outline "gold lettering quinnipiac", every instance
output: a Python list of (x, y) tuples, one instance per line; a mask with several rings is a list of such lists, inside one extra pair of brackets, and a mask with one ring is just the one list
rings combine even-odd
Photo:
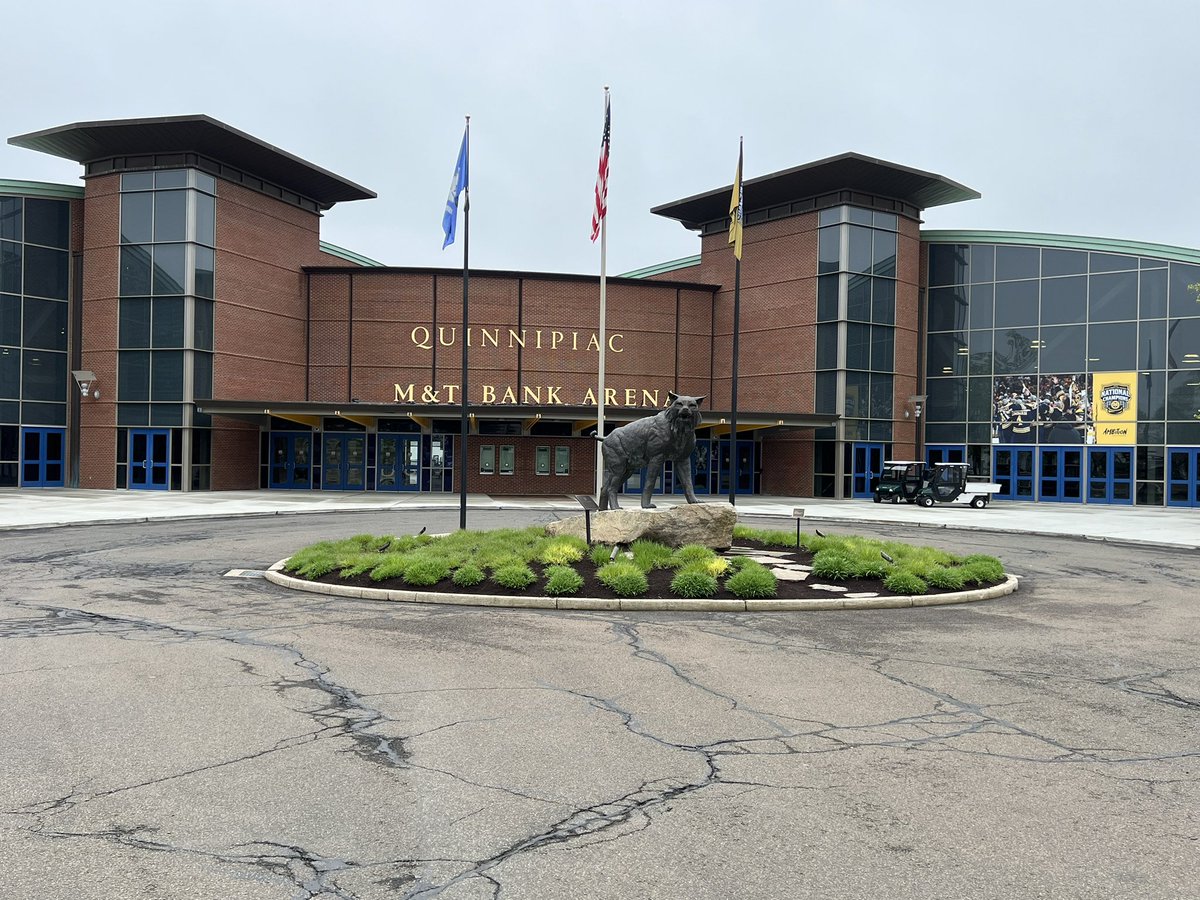
[[(599, 336), (594, 332), (566, 331), (555, 329), (522, 329), (507, 328), (507, 349), (526, 348), (530, 338), (534, 349), (547, 349), (552, 351), (589, 352), (598, 352), (600, 348)], [(481, 349), (502, 348), (501, 327), (473, 327), (465, 329), (467, 347)], [(434, 328), (418, 325), (410, 330), (410, 343), (419, 349), (432, 350), (434, 346)], [(436, 325), (436, 341), (438, 346), (449, 347), (456, 346), (460, 338), (460, 329), (454, 325)], [(620, 333), (607, 334), (606, 343), (610, 352), (622, 354), (625, 335)]]

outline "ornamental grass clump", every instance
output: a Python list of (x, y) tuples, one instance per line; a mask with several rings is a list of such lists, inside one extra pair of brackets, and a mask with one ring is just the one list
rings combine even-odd
[(775, 575), (762, 564), (752, 561), (724, 581), (725, 588), (741, 599), (759, 599), (775, 597), (777, 592), (777, 580)]
[(458, 587), (467, 588), (475, 587), (486, 579), (486, 575), (483, 570), (473, 563), (464, 563), (455, 570), (451, 578), (452, 582)]
[(671, 568), (680, 568), (693, 563), (706, 562), (717, 557), (715, 551), (710, 548), (693, 544), (684, 546), (674, 551), (671, 562)]
[(978, 554), (966, 557), (963, 561), (961, 567), (964, 578), (964, 583), (972, 583), (978, 585), (993, 584), (1002, 581), (1005, 577), (1003, 567), (999, 560), (989, 556)]
[(450, 576), (451, 568), (443, 558), (422, 556), (410, 559), (404, 569), (402, 577), (406, 584), (416, 587), (429, 587)]
[(854, 569), (854, 563), (851, 557), (844, 552), (832, 548), (819, 550), (813, 558), (812, 567), (812, 575), (829, 580), (843, 580), (853, 577)]
[(561, 536), (550, 541), (543, 546), (539, 552), (538, 561), (547, 566), (560, 565), (570, 565), (582, 560), (588, 548), (585, 540), (572, 536)]
[(339, 573), (340, 578), (352, 578), (374, 569), (384, 557), (376, 551), (356, 554), (340, 561), (341, 567)]
[(676, 573), (671, 582), (671, 592), (677, 596), (687, 599), (709, 598), (714, 596), (718, 589), (718, 581), (706, 568), (702, 562), (683, 567)]
[(384, 581), (389, 579), (402, 577), (411, 557), (401, 554), (386, 554), (378, 564), (370, 571), (369, 576), (373, 581)]
[(597, 578), (616, 594), (623, 597), (633, 597), (643, 595), (648, 591), (649, 586), (646, 574), (630, 560), (619, 560), (607, 563), (596, 572)]
[(932, 587), (948, 590), (960, 590), (964, 587), (965, 581), (963, 570), (959, 568), (951, 568), (943, 566), (937, 566), (928, 570), (924, 580)]
[(503, 587), (515, 590), (524, 590), (537, 581), (537, 576), (529, 566), (522, 562), (515, 562), (503, 566), (493, 571), (492, 580)]
[(638, 539), (629, 547), (633, 555), (633, 562), (644, 572), (648, 572), (654, 569), (669, 568), (673, 554), (672, 549), (663, 544), (643, 539)]
[(546, 580), (545, 591), (548, 595), (557, 596), (572, 595), (578, 593), (585, 583), (583, 577), (571, 567), (564, 565), (554, 565), (546, 568), (545, 572)]
[(885, 586), (893, 593), (909, 595), (924, 594), (928, 589), (926, 582), (912, 572), (900, 569), (896, 569), (890, 573), (884, 581)]

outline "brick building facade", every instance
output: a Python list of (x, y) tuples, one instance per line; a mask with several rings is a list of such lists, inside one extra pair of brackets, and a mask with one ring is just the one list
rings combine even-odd
[[(0, 181), (0, 485), (179, 490), (239, 489), (456, 491), (464, 452), (469, 492), (516, 495), (592, 493), (595, 484), (600, 334), (597, 277), (506, 271), (470, 272), (469, 324), (464, 333), (462, 271), (384, 266), (321, 241), (320, 216), (337, 203), (372, 198), (365, 188), (203, 115), (73, 124), (12, 138), (9, 142), (83, 163), (84, 187)], [(1042, 447), (1029, 459), (1003, 448), (1012, 402), (974, 402), (1008, 389), (1017, 370), (1031, 399), (1038, 392), (1040, 338), (1001, 329), (1001, 313), (984, 323), (985, 281), (1000, 294), (1056, 290), (1058, 247), (1103, 272), (1139, 256), (1103, 254), (1113, 244), (1043, 235), (921, 233), (922, 210), (979, 196), (941, 176), (850, 153), (745, 181), (744, 253), (736, 292), (733, 256), (727, 244), (729, 186), (652, 209), (700, 234), (700, 255), (607, 280), (604, 418), (609, 429), (658, 410), (671, 392), (705, 397), (693, 482), (696, 493), (864, 497), (885, 458), (965, 460), (1005, 483), (1011, 499), (1053, 499), (1053, 486), (1020, 468), (1109, 464), (1107, 479), (1057, 483), (1062, 498), (1104, 502), (1200, 502), (1200, 436), (1189, 433), (1171, 374), (1199, 356), (1164, 346), (1158, 359), (1171, 399), (1143, 413), (1153, 420), (1129, 447), (1089, 451)], [(1142, 268), (1184, 284), (1200, 253), (1138, 244)], [(1172, 301), (1172, 333), (1194, 329), (1190, 306)], [(1034, 258), (1048, 262), (1011, 275), (1003, 260)], [(735, 436), (733, 358), (735, 307), (739, 309)], [(681, 492), (668, 463), (659, 490)], [(1003, 359), (999, 348), (1016, 340), (1030, 346)], [(464, 338), (470, 355), (465, 405), (462, 367)], [(1049, 420), (1032, 427), (1010, 431), (1049, 436)], [(1135, 310), (1130, 335), (1151, 327)], [(1103, 275), (1097, 275), (1095, 313), (1101, 316)], [(1058, 326), (1044, 301), (1041, 323)], [(470, 435), (460, 447), (463, 415)]]

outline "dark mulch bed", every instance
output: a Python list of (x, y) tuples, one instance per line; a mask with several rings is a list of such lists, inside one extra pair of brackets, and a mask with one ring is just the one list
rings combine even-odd
[[(531, 567), (540, 580), (524, 590), (508, 589), (488, 579), (473, 588), (463, 588), (446, 579), (430, 587), (415, 588), (399, 578), (375, 582), (366, 574), (344, 579), (333, 572), (316, 580), (320, 582), (390, 590), (415, 590), (472, 595), (521, 596), (544, 596), (545, 579), (539, 564), (535, 563)], [(808, 581), (777, 581), (777, 599), (828, 599), (843, 596), (840, 592), (813, 590), (807, 582), (823, 583), (822, 579), (810, 575)], [(617, 598), (616, 594), (596, 578), (596, 567), (586, 558), (574, 567), (584, 578), (584, 587), (574, 596), (609, 599)], [(648, 573), (649, 591), (643, 597), (657, 599), (679, 599), (671, 592), (670, 584), (675, 573), (671, 570), (654, 570)], [(872, 592), (882, 595), (893, 595), (879, 579), (849, 579), (830, 583), (845, 587), (848, 593)], [(804, 549), (778, 558), (782, 561), (811, 565), (812, 554)], [(740, 548), (778, 551), (784, 549), (746, 540), (738, 540), (735, 545)], [(737, 599), (734, 594), (720, 587), (713, 599)], [(931, 587), (927, 594), (943, 594), (951, 591)]]

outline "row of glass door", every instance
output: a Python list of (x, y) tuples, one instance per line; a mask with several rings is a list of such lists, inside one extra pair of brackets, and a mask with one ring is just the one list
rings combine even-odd
[[(1135, 447), (993, 446), (991, 480), (1001, 486), (996, 499), (1049, 502), (1133, 505), (1135, 485)], [(1167, 448), (1167, 505), (1200, 508), (1200, 448)], [(855, 443), (852, 454), (853, 468), (851, 480), (854, 498), (869, 498), (884, 461), (884, 444)], [(927, 448), (926, 463), (965, 461), (965, 448), (960, 445), (935, 445)]]
[[(314, 442), (320, 443), (320, 487), (329, 490), (361, 491), (366, 488), (367, 442), (375, 436), (364, 433), (327, 433), (323, 434), (272, 432), (269, 441), (269, 488), (304, 490), (314, 487)], [(379, 434), (378, 438), (378, 456), (375, 489), (387, 491), (417, 491), (420, 487), (421, 465), (421, 436), (416, 434)]]
[(1120, 447), (993, 447), (993, 465), (992, 480), (1002, 487), (997, 499), (1075, 503), (1084, 502), (1123, 505), (1132, 505), (1134, 493), (1134, 448)]

